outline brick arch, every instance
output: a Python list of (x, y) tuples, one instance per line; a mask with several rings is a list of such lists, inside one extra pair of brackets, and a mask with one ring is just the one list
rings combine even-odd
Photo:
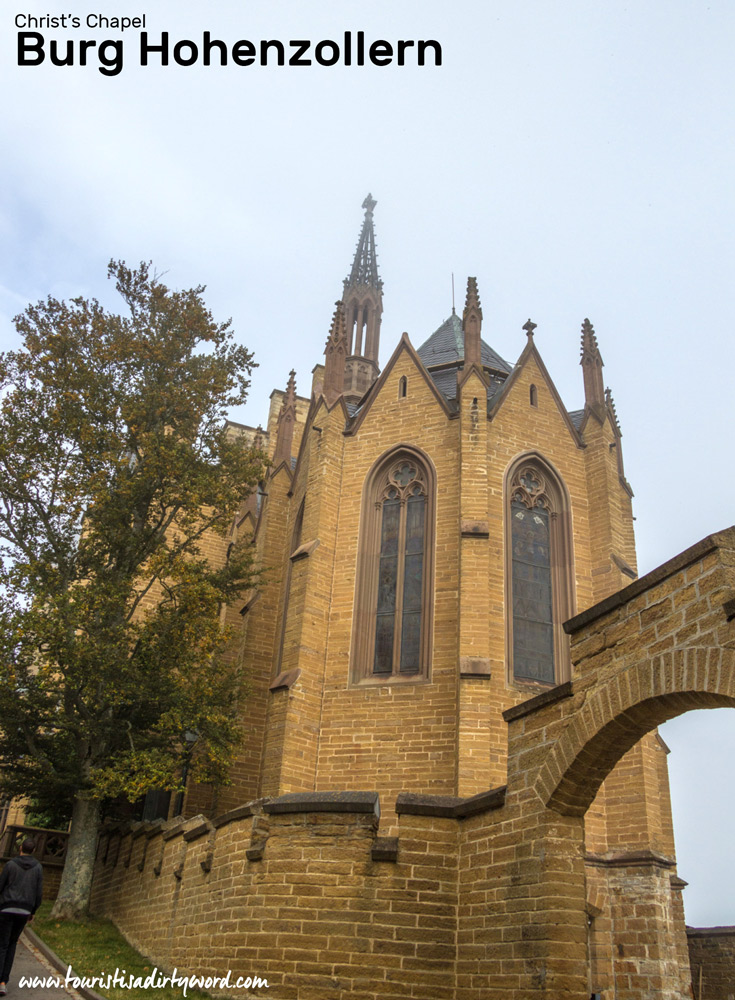
[(704, 708), (735, 707), (735, 651), (723, 648), (689, 647), (644, 660), (610, 678), (591, 692), (584, 704), (575, 714), (539, 772), (535, 785), (536, 790), (547, 807), (565, 815), (583, 816), (597, 794), (602, 782), (626, 752), (656, 726), (687, 711)]

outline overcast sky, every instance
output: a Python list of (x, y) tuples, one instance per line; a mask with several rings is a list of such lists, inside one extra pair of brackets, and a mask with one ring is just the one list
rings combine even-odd
[[(538, 324), (535, 341), (569, 410), (584, 405), (579, 350), (581, 321), (588, 315), (595, 326), (623, 432), (625, 469), (633, 490), (641, 574), (703, 537), (734, 522), (732, 436), (734, 414), (732, 304), (734, 205), (733, 55), (735, 11), (731, 2), (575, 0), (332, 2), (150, 0), (139, 5), (30, 2), (4, 6), (0, 24), (3, 154), (0, 160), (0, 348), (17, 344), (11, 320), (28, 302), (46, 296), (93, 295), (113, 306), (116, 298), (105, 277), (107, 259), (152, 260), (173, 287), (207, 284), (207, 300), (218, 319), (231, 316), (239, 339), (255, 352), (258, 364), (248, 405), (232, 417), (249, 424), (265, 421), (269, 394), (296, 368), (298, 390), (306, 395), (359, 233), (364, 195), (373, 193), (380, 271), (385, 284), (381, 361), (386, 362), (404, 329), (417, 347), (451, 313), (451, 273), (461, 308), (467, 274), (477, 275), (484, 313), (483, 336), (508, 362), (515, 363), (527, 340), (521, 328), (529, 316)], [(692, 713), (666, 725), (678, 842), (689, 924), (735, 924), (735, 880), (730, 856), (735, 818), (731, 774), (735, 748), (735, 714), (721, 710)], [(442, 44), (443, 65), (396, 67), (179, 66), (139, 65), (139, 32), (92, 29), (45, 30), (45, 64), (17, 67), (15, 13), (85, 16), (93, 10), (106, 15), (146, 15), (150, 41), (191, 39), (201, 46), (204, 30), (232, 45), (240, 39), (336, 39), (363, 29), (367, 40), (436, 39)], [(95, 48), (80, 67), (78, 40), (123, 39), (123, 69), (115, 77), (101, 74)], [(50, 66), (50, 40), (75, 43), (74, 67)]]

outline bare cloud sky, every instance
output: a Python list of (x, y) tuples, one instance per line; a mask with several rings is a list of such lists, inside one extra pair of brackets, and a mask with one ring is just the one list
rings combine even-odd
[[(95, 57), (87, 67), (16, 66), (15, 6), (0, 14), (0, 82), (3, 94), (3, 155), (0, 161), (0, 347), (16, 344), (11, 318), (27, 302), (45, 296), (95, 295), (112, 306), (115, 295), (104, 279), (108, 258), (150, 259), (175, 287), (207, 283), (207, 300), (217, 317), (232, 316), (236, 333), (258, 359), (250, 402), (235, 418), (254, 425), (265, 418), (271, 388), (285, 386), (290, 367), (296, 367), (299, 392), (308, 393), (311, 367), (320, 362), (333, 307), (350, 264), (368, 190), (378, 199), (375, 219), (385, 298), (381, 358), (386, 361), (404, 330), (419, 345), (451, 312), (451, 273), (461, 305), (467, 274), (477, 275), (484, 313), (483, 336), (511, 363), (526, 343), (521, 326), (530, 315), (537, 324), (536, 343), (568, 408), (583, 405), (578, 332), (586, 315), (595, 326), (621, 423), (626, 471), (634, 490), (640, 570), (645, 572), (702, 537), (732, 523), (735, 486), (730, 440), (735, 414), (731, 296), (734, 256), (733, 6), (730, 2), (567, 0), (486, 0), (378, 2), (257, 0), (211, 4), (158, 0), (134, 10), (103, 0), (93, 9), (107, 15), (146, 15), (148, 35), (201, 41), (204, 30), (232, 45), (239, 39), (342, 39), (345, 31), (364, 31), (368, 39), (438, 39), (443, 51), (442, 67), (139, 66), (137, 31), (44, 30), (45, 40), (124, 38), (124, 69), (113, 78), (100, 74)], [(726, 850), (735, 819), (729, 769), (735, 750), (735, 715), (721, 711), (693, 713), (663, 727), (670, 760), (688, 923), (735, 923), (735, 883)], [(89, 14), (90, 6), (74, 1), (22, 4), (29, 15)], [(720, 843), (703, 850), (704, 836), (720, 831)]]

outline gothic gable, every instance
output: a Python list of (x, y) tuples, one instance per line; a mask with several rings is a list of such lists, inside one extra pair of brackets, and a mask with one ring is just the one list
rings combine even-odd
[(400, 403), (410, 398), (412, 407), (415, 406), (417, 390), (424, 405), (438, 405), (448, 417), (455, 416), (447, 401), (437, 388), (410, 341), (408, 334), (404, 333), (399, 344), (382, 373), (362, 400), (352, 419), (347, 425), (345, 433), (351, 435), (356, 433), (377, 405), (383, 414), (386, 409), (392, 413)]
[(561, 399), (559, 394), (533, 341), (533, 336), (529, 336), (528, 343), (513, 371), (501, 389), (490, 401), (488, 414), (491, 420), (495, 420), (508, 405), (509, 400), (523, 394), (531, 411), (539, 412), (543, 408), (552, 419), (560, 419), (577, 448), (584, 448), (584, 443)]

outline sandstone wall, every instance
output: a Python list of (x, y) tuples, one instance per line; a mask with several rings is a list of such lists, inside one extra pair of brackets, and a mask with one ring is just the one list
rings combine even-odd
[(268, 989), (240, 994), (279, 1000), (321, 1000), (348, 995), (363, 1000), (425, 1000), (429, 996), (450, 996), (454, 987), (455, 936), (457, 901), (457, 820), (408, 815), (402, 825), (400, 861), (395, 860), (396, 844), (377, 837), (377, 794), (349, 793), (318, 796), (284, 796), (276, 800), (252, 803), (210, 823), (200, 817), (182, 823), (146, 824), (106, 831), (100, 840), (92, 904), (95, 914), (110, 916), (133, 944), (160, 966), (198, 975), (260, 976), (268, 981)]
[(735, 926), (706, 928), (687, 928), (687, 935), (694, 994), (695, 1000), (735, 1000)]

